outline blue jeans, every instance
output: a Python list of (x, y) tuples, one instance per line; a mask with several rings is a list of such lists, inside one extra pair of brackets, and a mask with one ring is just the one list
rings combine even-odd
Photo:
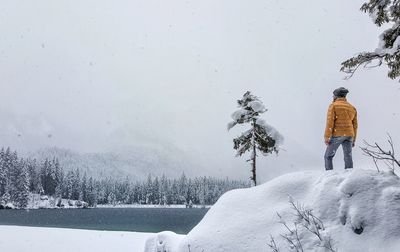
[(344, 156), (345, 169), (352, 168), (353, 168), (352, 151), (353, 138), (349, 136), (340, 136), (338, 137), (331, 137), (324, 156), (325, 162), (325, 169), (328, 170), (332, 170), (333, 168), (333, 157), (335, 156), (336, 152), (340, 145), (342, 145), (343, 152)]

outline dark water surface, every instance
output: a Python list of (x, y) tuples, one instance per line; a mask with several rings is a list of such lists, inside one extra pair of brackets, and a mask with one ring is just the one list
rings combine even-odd
[(0, 225), (18, 225), (22, 226), (55, 227), (85, 229), (100, 230), (123, 231), (152, 232), (158, 232), (167, 230), (182, 234), (187, 234), (193, 227), (199, 223), (209, 209), (161, 208), (96, 208), (94, 209), (47, 209), (25, 210), (0, 210)]

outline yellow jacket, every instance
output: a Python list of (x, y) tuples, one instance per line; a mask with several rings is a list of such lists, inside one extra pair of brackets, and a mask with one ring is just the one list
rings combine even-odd
[(354, 106), (347, 102), (346, 98), (338, 98), (331, 103), (328, 109), (326, 127), (324, 136), (326, 141), (333, 136), (352, 136), (354, 141), (356, 140), (358, 124), (357, 119), (357, 111)]

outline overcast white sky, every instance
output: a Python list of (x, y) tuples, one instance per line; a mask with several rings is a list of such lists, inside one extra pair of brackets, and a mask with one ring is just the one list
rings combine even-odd
[[(386, 68), (361, 71), (348, 81), (343, 80), (344, 74), (339, 72), (340, 62), (360, 51), (373, 50), (377, 44), (379, 30), (359, 8), (364, 1), (328, 0), (293, 1), (285, 0), (258, 0), (250, 1), (222, 0), (182, 1), (178, 0), (160, 1), (151, 0), (135, 1), (97, 1), (41, 0), (33, 1), (1, 0), (0, 8), (0, 144), (24, 150), (34, 150), (44, 146), (58, 146), (85, 152), (107, 151), (124, 146), (146, 144), (171, 144), (185, 151), (196, 160), (222, 175), (235, 175), (246, 178), (249, 172), (243, 158), (235, 158), (231, 140), (240, 132), (226, 132), (226, 125), (236, 107), (235, 101), (248, 90), (261, 97), (269, 110), (263, 117), (286, 137), (285, 151), (278, 157), (267, 158), (259, 167), (262, 181), (284, 171), (308, 168), (323, 169), (325, 113), (335, 87), (345, 86), (350, 90), (349, 99), (359, 110), (360, 122), (360, 139), (382, 140), (386, 131), (396, 133), (400, 125), (400, 83), (386, 78)], [(356, 165), (368, 161), (355, 149)], [(341, 167), (343, 162), (337, 158), (336, 164)], [(400, 137), (398, 133), (396, 139), (400, 149)]]

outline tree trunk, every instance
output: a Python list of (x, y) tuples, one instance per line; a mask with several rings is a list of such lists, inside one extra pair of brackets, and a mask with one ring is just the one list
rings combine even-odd
[(257, 185), (256, 174), (256, 147), (255, 130), (255, 119), (253, 119), (252, 126), (253, 127), (252, 132), (253, 149), (252, 164), (252, 179), (255, 187)]
[(252, 160), (253, 158), (252, 167), (252, 179), (255, 187), (257, 185), (256, 174), (256, 146), (254, 142), (253, 147), (253, 156)]

